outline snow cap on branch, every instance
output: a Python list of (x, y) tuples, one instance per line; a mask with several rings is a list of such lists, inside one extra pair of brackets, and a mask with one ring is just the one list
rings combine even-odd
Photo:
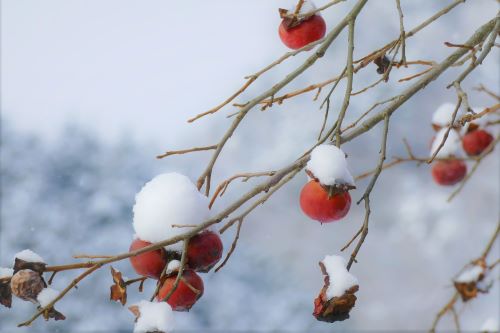
[(318, 179), (321, 184), (326, 186), (339, 185), (343, 185), (345, 184), (354, 186), (354, 179), (349, 171), (346, 159), (345, 154), (342, 150), (333, 145), (328, 145), (320, 145), (311, 152), (311, 157), (307, 164), (306, 169), (313, 174), (314, 177)]
[(8, 278), (12, 277), (14, 270), (10, 268), (8, 268), (0, 267), (0, 279), (3, 278)]
[(464, 270), (454, 281), (459, 283), (463, 283), (476, 282), (480, 279), (482, 273), (483, 275), (484, 271), (484, 268), (479, 265), (473, 265)]
[(173, 331), (175, 325), (173, 312), (170, 306), (167, 302), (154, 302), (142, 301), (137, 304), (138, 316), (134, 329), (134, 333), (161, 332), (168, 333)]
[(499, 332), (500, 326), (497, 318), (493, 317), (491, 317), (485, 321), (481, 327), (480, 332), (495, 333)]
[(44, 259), (41, 256), (34, 252), (29, 249), (22, 250), (24, 251), (18, 252), (15, 256), (15, 258), (22, 260), (26, 262), (35, 263), (45, 263)]
[(352, 287), (358, 285), (358, 281), (356, 277), (347, 271), (346, 266), (346, 262), (344, 258), (340, 256), (330, 255), (332, 256), (326, 256), (322, 262), (328, 275), (330, 279), (328, 288), (326, 292), (327, 299), (331, 299), (334, 297), (339, 297), (343, 295), (348, 290)]
[[(453, 118), (453, 114), (455, 110), (456, 107), (457, 106), (451, 103), (445, 103), (438, 107), (438, 109), (433, 113), (432, 120), (432, 124), (442, 127), (448, 127), (450, 124)], [(456, 117), (456, 120), (460, 119), (462, 113), (461, 110), (459, 110)]]
[[(165, 240), (179, 235), (186, 232), (186, 228), (176, 227), (173, 225), (198, 225), (205, 221), (209, 216), (208, 199), (200, 193), (188, 177), (178, 173), (165, 173), (157, 176), (147, 183), (136, 196), (136, 202), (133, 209), (134, 214), (133, 225), (135, 231), (137, 235), (141, 240), (153, 243)], [(183, 245), (181, 241), (166, 248), (170, 250), (181, 251)]]
[[(458, 156), (461, 150), (461, 140), (459, 134), (454, 129), (450, 130), (446, 141), (439, 151), (436, 157), (441, 158), (447, 158), (451, 156)], [(431, 157), (438, 148), (443, 140), (448, 128), (441, 128), (437, 133), (433, 141), (430, 155)]]
[(40, 306), (45, 307), (51, 303), (54, 299), (56, 299), (60, 292), (54, 289), (50, 288), (45, 288), (37, 295), (37, 300), (40, 304)]

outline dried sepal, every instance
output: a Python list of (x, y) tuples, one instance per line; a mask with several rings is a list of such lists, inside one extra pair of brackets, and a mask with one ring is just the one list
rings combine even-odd
[(24, 269), (15, 273), (12, 277), (10, 281), (10, 285), (12, 294), (19, 298), (23, 300), (32, 302), (37, 304), (37, 297), (40, 292), (47, 286), (39, 273), (28, 269)]
[(317, 320), (332, 323), (338, 321), (342, 321), (349, 318), (350, 310), (354, 307), (357, 298), (355, 294), (359, 289), (358, 285), (353, 286), (346, 291), (345, 291), (343, 295), (339, 297), (334, 297), (328, 300), (327, 291), (330, 285), (330, 277), (327, 272), (325, 265), (321, 261), (319, 264), (324, 276), (324, 285), (314, 303), (314, 310), (313, 315)]
[(45, 270), (46, 266), (46, 263), (38, 262), (30, 262), (17, 258), (15, 258), (14, 268), (14, 274), (21, 270), (25, 270), (26, 269), (39, 273), (41, 276)]
[(280, 18), (283, 19), (284, 24), (288, 30), (299, 25), (304, 21), (308, 20), (309, 19), (316, 14), (312, 14), (306, 15), (294, 16), (294, 12), (288, 10), (283, 8), (279, 8), (278, 10), (279, 12)]
[[(351, 190), (356, 189), (356, 186), (348, 184), (340, 184), (328, 185), (324, 185), (320, 183), (322, 188), (329, 194), (329, 197), (342, 193), (347, 192)], [(309, 170), (305, 169), (306, 174), (312, 179), (317, 182), (320, 182), (318, 178)]]
[(114, 284), (110, 287), (110, 300), (121, 302), (122, 305), (125, 305), (127, 300), (127, 292), (126, 288), (127, 288), (125, 281), (123, 279), (122, 274), (121, 272), (116, 270), (112, 267), (109, 268), (111, 268), (111, 272)]
[(8, 308), (11, 308), (12, 302), (12, 293), (10, 284), (11, 280), (11, 277), (7, 277), (5, 278), (1, 278), (0, 281), (0, 304)]
[(46, 321), (47, 321), (52, 318), (53, 319), (56, 321), (65, 320), (66, 318), (62, 313), (58, 311), (53, 307), (44, 310), (42, 314), (42, 315)]
[(462, 272), (475, 269), (478, 273), (469, 281), (464, 281), (460, 280), (460, 276), (453, 282), (455, 288), (460, 295), (464, 303), (476, 297), (480, 293), (487, 293), (491, 286), (485, 285), (483, 283), (487, 274), (488, 268), (487, 264), (483, 259), (479, 259), (466, 266)]
[(386, 73), (390, 66), (391, 62), (388, 57), (385, 54), (373, 60), (374, 63), (377, 67), (377, 73), (381, 75)]

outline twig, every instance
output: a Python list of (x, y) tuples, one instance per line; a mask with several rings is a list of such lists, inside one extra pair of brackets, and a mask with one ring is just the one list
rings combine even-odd
[(365, 216), (361, 232), (358, 232), (360, 238), (355, 248), (350, 257), (347, 267), (349, 271), (353, 263), (356, 259), (356, 257), (368, 233), (369, 217), (371, 212), (370, 205), (370, 195), (379, 176), (382, 171), (383, 164), (386, 158), (387, 139), (388, 135), (390, 115), (387, 115), (384, 122), (384, 126), (382, 136), (382, 141), (381, 145), (379, 162), (371, 180), (364, 193), (360, 200), (357, 203), (359, 204), (363, 199), (365, 203)]
[(356, 18), (352, 18), (349, 22), (348, 31), (348, 52), (346, 68), (347, 68), (346, 75), (347, 73), (347, 81), (345, 94), (342, 106), (337, 120), (336, 133), (336, 146), (340, 148), (341, 142), (341, 128), (346, 112), (348, 108), (352, 91), (353, 81), (353, 63), (354, 41), (355, 19)]
[(160, 301), (168, 301), (169, 299), (176, 290), (182, 277), (183, 272), (187, 261), (187, 251), (189, 240), (190, 239), (188, 239), (184, 241), (180, 264), (178, 270), (176, 278), (172, 287), (170, 290)]
[(463, 100), (461, 96), (459, 95), (457, 104), (454, 111), (452, 115), (452, 118), (448, 127), (439, 145), (427, 162), (428, 164), (432, 163), (444, 145), (447, 139), (449, 134), (452, 129), (457, 115)]
[(210, 209), (213, 205), (218, 196), (222, 197), (222, 196), (226, 191), (228, 187), (231, 182), (237, 179), (242, 178), (242, 182), (246, 182), (250, 179), (255, 177), (270, 176), (274, 176), (276, 173), (276, 171), (265, 171), (267, 172), (245, 173), (237, 174), (233, 176), (219, 184), (215, 191), (209, 204)]
[(184, 154), (192, 152), (204, 151), (217, 149), (217, 145), (212, 145), (210, 146), (200, 147), (196, 147), (188, 149), (182, 150), (172, 151), (168, 151), (165, 153), (157, 156), (156, 158), (159, 159), (165, 158), (165, 157), (173, 155)]
[(400, 30), (400, 37), (402, 53), (401, 59), (400, 63), (404, 66), (407, 67), (406, 62), (406, 41), (405, 43), (406, 36), (404, 26), (404, 17), (401, 6), (400, 1), (401, 0), (396, 0), (397, 9), (399, 14)]
[(473, 89), (480, 92), (483, 92), (490, 96), (498, 101), (500, 101), (500, 96), (496, 94), (490, 90), (486, 88), (483, 84), (481, 84), (477, 87)]
[(239, 239), (243, 219), (239, 219), (241, 220), (238, 220), (237, 230), (235, 236), (235, 237), (231, 245), (231, 247), (222, 263), (215, 269), (215, 272), (217, 272), (223, 267), (224, 267), (227, 262), (231, 256), (235, 249), (238, 241)]

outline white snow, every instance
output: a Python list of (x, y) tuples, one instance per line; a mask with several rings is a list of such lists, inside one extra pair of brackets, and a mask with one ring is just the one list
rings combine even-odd
[[(456, 105), (451, 103), (445, 103), (438, 107), (438, 108), (433, 114), (432, 119), (432, 123), (439, 126), (444, 127), (445, 127), (449, 126), (451, 121), (453, 117), (452, 117), (456, 107)], [(458, 112), (455, 120), (459, 120), (463, 113), (460, 109)]]
[[(306, 14), (317, 9), (313, 2), (309, 0), (305, 0), (299, 12), (299, 15)], [(296, 8), (296, 4), (294, 4), (293, 7), (287, 8), (288, 9), (288, 13), (286, 14), (292, 14), (294, 13)]]
[(13, 273), (13, 269), (9, 268), (6, 268), (0, 267), (0, 279), (3, 278), (7, 278), (12, 277)]
[[(441, 158), (447, 158), (451, 156), (458, 156), (461, 152), (461, 140), (459, 134), (453, 128), (449, 133), (446, 141), (443, 146), (439, 151), (436, 157)], [(431, 157), (440, 145), (445, 135), (448, 128), (446, 127), (439, 130), (436, 135), (433, 141), (430, 155)]]
[[(157, 176), (143, 186), (140, 192), (136, 194), (136, 202), (133, 209), (134, 214), (133, 225), (135, 231), (138, 237), (143, 240), (154, 243), (171, 238), (186, 232), (186, 228), (173, 227), (172, 225), (198, 225), (209, 218), (208, 199), (198, 191), (194, 184), (185, 176), (178, 173), (165, 173)], [(171, 250), (182, 251), (182, 242), (166, 247)]]
[(14, 257), (27, 262), (38, 263), (45, 263), (44, 259), (41, 256), (34, 252), (29, 249), (26, 249), (22, 251), (17, 253)]
[(326, 292), (327, 299), (331, 299), (334, 297), (339, 297), (343, 295), (347, 290), (359, 283), (356, 277), (347, 271), (346, 266), (346, 262), (344, 258), (340, 256), (330, 255), (332, 256), (326, 256), (322, 262), (325, 267), (327, 273), (329, 277), (330, 284)]
[(180, 264), (181, 262), (178, 260), (173, 260), (168, 263), (166, 271), (166, 274), (171, 274), (171, 273), (179, 270)]
[(154, 302), (142, 301), (136, 304), (139, 308), (140, 314), (134, 328), (134, 333), (143, 333), (155, 331), (170, 332), (173, 330), (175, 325), (173, 312), (170, 306), (167, 302)]
[(476, 265), (474, 265), (464, 270), (454, 281), (460, 283), (465, 283), (474, 282), (478, 281), (478, 280), (480, 276), (484, 271), (483, 267)]
[(60, 293), (60, 292), (54, 289), (50, 288), (45, 288), (37, 295), (37, 300), (40, 304), (40, 306), (44, 307), (51, 303)]
[(497, 333), (499, 330), (499, 324), (498, 319), (494, 317), (491, 317), (487, 319), (481, 327), (480, 331), (482, 332), (495, 333), (493, 332)]
[(349, 172), (347, 163), (344, 152), (340, 149), (333, 145), (320, 145), (311, 152), (311, 157), (306, 168), (318, 179), (320, 183), (324, 185), (345, 184), (354, 185), (354, 180), (350, 172)]

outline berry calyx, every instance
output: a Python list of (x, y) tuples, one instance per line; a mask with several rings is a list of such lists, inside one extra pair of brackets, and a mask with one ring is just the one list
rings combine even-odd
[[(159, 250), (150, 251), (136, 256), (130, 257), (130, 261), (133, 267), (137, 274), (155, 279), (159, 279), (163, 270), (167, 263), (165, 249), (157, 249)], [(134, 239), (130, 247), (129, 251), (134, 251), (145, 247), (151, 245), (151, 243), (138, 239)]]
[(448, 160), (444, 161), (438, 161), (433, 164), (432, 171), (432, 175), (436, 183), (440, 185), (449, 186), (453, 185), (463, 180), (467, 172), (467, 167), (464, 161), (458, 160)]
[(492, 135), (486, 131), (481, 129), (479, 129), (468, 133), (463, 137), (462, 141), (462, 145), (465, 152), (470, 156), (476, 156), (481, 154), (491, 143), (494, 139)]
[(328, 191), (318, 182), (314, 180), (310, 180), (303, 188), (300, 195), (300, 205), (303, 212), (309, 217), (322, 223), (327, 223), (339, 220), (346, 216), (349, 211), (351, 203), (351, 199), (350, 194), (346, 191), (335, 194), (330, 197)]
[(219, 235), (212, 231), (206, 230), (190, 239), (187, 250), (187, 261), (190, 268), (196, 271), (203, 272), (208, 272), (221, 258), (223, 250), (223, 245)]
[[(192, 270), (188, 269), (183, 271), (181, 278), (177, 287), (171, 294), (166, 301), (172, 308), (175, 311), (189, 311), (189, 310), (203, 294), (204, 290), (203, 282), (197, 273)], [(165, 299), (170, 293), (174, 286), (177, 274), (173, 274), (165, 279), (158, 293), (157, 297), (158, 301), (164, 301)]]
[(323, 18), (319, 15), (316, 14), (300, 22), (296, 25), (292, 27), (289, 27), (289, 20), (283, 19), (279, 27), (279, 35), (283, 43), (288, 47), (292, 49), (299, 49), (324, 37), (326, 32), (326, 24)]

